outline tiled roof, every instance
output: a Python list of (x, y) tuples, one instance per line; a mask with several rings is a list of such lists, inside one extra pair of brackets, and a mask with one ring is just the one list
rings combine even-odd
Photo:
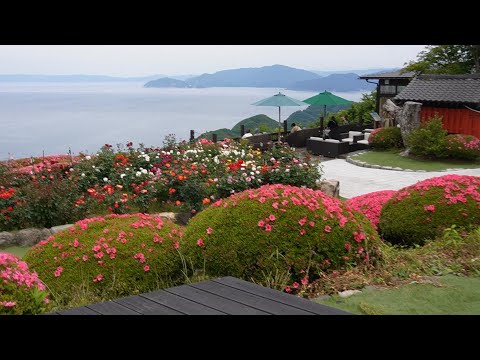
[(468, 103), (473, 104), (480, 104), (480, 75), (420, 75), (409, 83), (393, 100), (411, 101), (446, 102)]
[(401, 74), (399, 69), (399, 71), (389, 72), (366, 74), (359, 77), (359, 79), (409, 79), (414, 77), (415, 76), (415, 72), (406, 72), (402, 74)]

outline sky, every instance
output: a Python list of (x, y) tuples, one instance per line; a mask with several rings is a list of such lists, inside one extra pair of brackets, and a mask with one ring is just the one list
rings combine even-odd
[(222, 70), (246, 67), (258, 67), (279, 64), (309, 70), (340, 70), (402, 67), (406, 62), (416, 59), (416, 55), (425, 48), (425, 45), (245, 45), (69, 45), (0, 45), (0, 74), (34, 74), (57, 75), (77, 74), (123, 76), (145, 76), (157, 74), (178, 75), (211, 73)]

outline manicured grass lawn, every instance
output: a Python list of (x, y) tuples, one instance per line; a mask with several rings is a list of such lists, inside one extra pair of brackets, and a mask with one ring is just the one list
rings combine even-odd
[(480, 161), (472, 162), (474, 161), (461, 161), (439, 160), (431, 161), (433, 160), (423, 160), (404, 157), (399, 155), (400, 151), (369, 151), (360, 155), (354, 156), (351, 159), (362, 161), (374, 165), (397, 167), (404, 169), (434, 171), (445, 170), (451, 168), (480, 168)]
[(402, 314), (406, 315), (427, 314), (480, 314), (480, 277), (462, 277), (449, 275), (438, 278), (441, 286), (429, 284), (415, 284), (403, 285), (396, 289), (380, 290), (365, 290), (360, 294), (344, 299), (336, 296), (323, 300), (317, 300), (317, 302), (357, 314), (389, 314), (393, 315)]
[(22, 247), (12, 246), (14, 247), (9, 247), (2, 249), (0, 249), (0, 252), (5, 252), (13, 254), (21, 258), (23, 257), (30, 248), (28, 247)]

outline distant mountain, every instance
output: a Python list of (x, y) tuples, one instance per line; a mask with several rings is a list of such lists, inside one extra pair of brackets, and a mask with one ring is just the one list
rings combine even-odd
[(212, 136), (213, 134), (217, 134), (217, 140), (220, 141), (226, 138), (234, 138), (239, 137), (240, 133), (236, 134), (232, 130), (225, 128), (221, 128), (223, 129), (218, 129), (216, 130), (203, 133), (196, 138), (204, 138), (212, 141)]
[(370, 91), (376, 88), (376, 84), (368, 83), (364, 80), (358, 79), (359, 75), (352, 73), (345, 74), (334, 74), (324, 77), (316, 79), (296, 82), (296, 83), (287, 88), (291, 90), (312, 91), (319, 92), (327, 90), (328, 91), (338, 91), (342, 92), (355, 91)]
[(167, 76), (160, 74), (141, 77), (118, 77), (99, 75), (85, 75), (81, 74), (67, 75), (43, 75), (21, 74), (13, 74), (11, 75), (0, 75), (0, 82), (143, 82), (165, 77)]
[(264, 114), (260, 114), (248, 118), (241, 121), (236, 124), (231, 130), (239, 136), (240, 132), (241, 125), (245, 125), (245, 130), (250, 129), (253, 134), (254, 129), (259, 128), (263, 125), (269, 128), (278, 128), (278, 122)]
[(324, 71), (316, 70), (310, 70), (310, 71), (319, 75), (323, 77), (323, 76), (327, 76), (333, 74), (341, 74), (354, 73), (360, 75), (376, 73), (382, 72), (386, 72), (399, 70), (399, 68), (373, 68), (373, 69), (351, 70), (332, 70), (328, 71), (322, 70)]
[(171, 78), (184, 81), (191, 78), (198, 76), (199, 75), (192, 74), (188, 74), (186, 75), (174, 75), (168, 76)]
[(184, 88), (191, 87), (188, 83), (184, 81), (166, 77), (159, 79), (150, 81), (145, 84), (144, 87), (149, 88), (149, 87), (160, 88)]
[[(324, 110), (324, 106), (318, 105), (311, 105), (306, 109), (297, 111), (291, 114), (286, 120), (289, 127), (292, 123), (296, 123), (298, 125), (303, 128), (307, 128), (311, 124), (319, 120), (319, 116), (323, 116)], [(352, 105), (336, 105), (332, 106), (327, 106), (327, 113), (334, 113), (350, 107)]]
[(244, 68), (220, 71), (213, 74), (205, 74), (191, 78), (186, 80), (187, 83), (196, 88), (213, 87), (270, 87), (285, 88), (298, 81), (317, 79), (319, 76), (312, 72), (280, 65), (274, 65), (257, 68)]

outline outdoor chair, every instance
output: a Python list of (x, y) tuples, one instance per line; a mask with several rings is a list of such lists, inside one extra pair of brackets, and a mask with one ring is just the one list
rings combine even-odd
[(253, 149), (258, 150), (265, 151), (271, 149), (273, 146), (273, 142), (271, 139), (271, 135), (269, 134), (258, 134), (247, 138), (249, 142)]
[(337, 157), (342, 154), (349, 153), (349, 146), (348, 142), (342, 142), (338, 140), (334, 139), (325, 139), (318, 137), (311, 137), (306, 141), (307, 150), (311, 151), (313, 155), (321, 155), (327, 157)]
[(286, 136), (285, 140), (288, 144), (290, 147), (299, 148), (305, 147), (307, 139), (311, 137), (319, 136), (321, 135), (320, 130), (320, 128), (313, 128), (311, 129), (304, 129), (291, 133)]

